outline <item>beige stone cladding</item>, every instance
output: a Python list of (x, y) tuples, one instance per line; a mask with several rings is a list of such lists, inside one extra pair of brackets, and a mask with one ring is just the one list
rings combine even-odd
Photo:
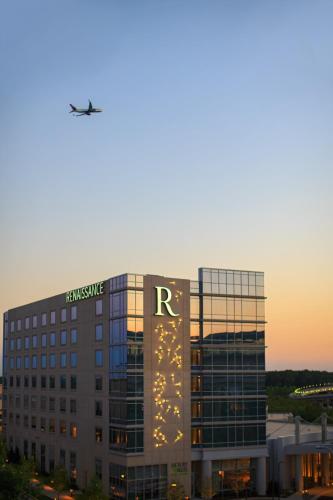
[[(190, 357), (190, 282), (186, 280), (167, 278), (156, 276), (144, 276), (144, 364), (145, 368), (144, 379), (144, 461), (148, 464), (168, 464), (168, 482), (183, 483), (187, 496), (190, 496), (191, 456), (190, 430), (191, 426)], [(160, 316), (156, 314), (160, 304)], [(159, 297), (162, 303), (157, 304)]]
[[(108, 370), (109, 287), (106, 280), (104, 294), (66, 304), (66, 293), (10, 310), (7, 315), (8, 327), (6, 354), (7, 373), (6, 436), (8, 446), (19, 449), (22, 456), (24, 452), (24, 441), (28, 442), (28, 454), (31, 455), (32, 445), (36, 450), (36, 459), (39, 465), (45, 460), (44, 471), (49, 472), (50, 461), (58, 464), (62, 452), (68, 472), (75, 475), (77, 470), (77, 484), (83, 488), (95, 473), (95, 459), (102, 459), (103, 479), (107, 491), (108, 475)], [(95, 367), (95, 350), (103, 351), (103, 366)], [(102, 340), (95, 341), (95, 326), (99, 324), (103, 325)], [(95, 390), (95, 376), (102, 376), (102, 389)], [(101, 402), (102, 416), (95, 416), (95, 401)], [(71, 333), (72, 329), (77, 330), (77, 342), (71, 342)], [(66, 388), (60, 388), (60, 376), (66, 376)], [(76, 353), (77, 366), (71, 366), (71, 353)], [(102, 300), (102, 310), (97, 315), (96, 300)], [(56, 364), (53, 369), (50, 364), (51, 354), (56, 356)], [(66, 331), (66, 343), (61, 344), (61, 331)], [(65, 352), (66, 367), (61, 367), (60, 359)], [(32, 356), (37, 356), (37, 367), (32, 369)], [(42, 355), (46, 355), (46, 368), (42, 368), (41, 361)], [(51, 333), (55, 333), (55, 347), (50, 344)], [(76, 320), (71, 317), (71, 310), (77, 308)], [(55, 378), (55, 388), (50, 387), (50, 376)], [(21, 368), (17, 368), (16, 357), (21, 357)], [(76, 377), (76, 389), (71, 384), (71, 377)], [(102, 430), (101, 439), (96, 439), (96, 431)], [(42, 334), (46, 334), (46, 346), (42, 345)], [(29, 357), (29, 368), (25, 368), (25, 356)], [(37, 336), (37, 346), (33, 347), (33, 336)], [(32, 387), (32, 377), (36, 377), (36, 388)], [(42, 377), (46, 377), (46, 387), (42, 388)], [(70, 465), (75, 453), (76, 467)], [(28, 378), (28, 387), (25, 387), (25, 378)], [(19, 349), (16, 341), (21, 338)], [(15, 361), (12, 369), (10, 358)], [(43, 459), (42, 451), (45, 445), (45, 454)], [(14, 350), (10, 349), (13, 338)], [(17, 377), (21, 379), (18, 387)]]

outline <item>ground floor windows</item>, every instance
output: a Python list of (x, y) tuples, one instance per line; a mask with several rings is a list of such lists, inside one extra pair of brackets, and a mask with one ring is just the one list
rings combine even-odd
[(218, 460), (211, 462), (211, 473), (207, 478), (204, 474), (204, 462), (199, 461), (193, 462), (191, 466), (192, 474), (192, 484), (191, 488), (193, 497), (205, 497), (208, 492), (213, 496), (220, 498), (233, 498), (246, 497), (253, 494), (256, 488), (256, 459), (243, 458), (241, 459)]
[(110, 498), (114, 499), (122, 497), (131, 500), (138, 498), (145, 500), (151, 499), (158, 500), (166, 499), (167, 493), (167, 465), (159, 465), (130, 467), (126, 468), (118, 465), (110, 464), (109, 476), (110, 488)]

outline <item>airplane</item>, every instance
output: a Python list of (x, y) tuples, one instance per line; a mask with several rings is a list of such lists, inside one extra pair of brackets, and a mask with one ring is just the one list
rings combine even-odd
[(89, 107), (86, 109), (81, 108), (77, 108), (71, 104), (70, 105), (72, 109), (71, 109), (70, 113), (77, 113), (77, 114), (73, 116), (76, 116), (91, 115), (91, 113), (97, 113), (102, 112), (102, 109), (98, 108), (94, 108), (90, 100), (89, 101)]

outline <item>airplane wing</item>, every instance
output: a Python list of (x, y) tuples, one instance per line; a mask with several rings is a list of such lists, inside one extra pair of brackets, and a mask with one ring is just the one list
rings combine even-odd
[(89, 99), (89, 111), (91, 111), (93, 107), (91, 102)]

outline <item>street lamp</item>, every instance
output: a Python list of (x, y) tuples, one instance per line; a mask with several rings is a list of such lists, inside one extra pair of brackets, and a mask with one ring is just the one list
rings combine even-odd
[(224, 474), (224, 470), (219, 470), (218, 473), (220, 480), (220, 488), (222, 499), (223, 497), (223, 484)]

